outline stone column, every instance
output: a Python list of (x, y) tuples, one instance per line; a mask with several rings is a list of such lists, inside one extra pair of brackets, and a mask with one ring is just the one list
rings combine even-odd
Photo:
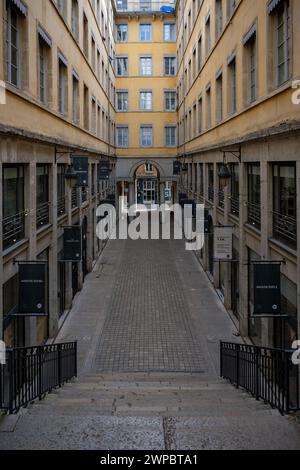
[[(218, 198), (219, 196), (218, 192), (219, 184), (218, 169), (217, 162), (214, 162), (214, 192), (213, 213), (213, 224), (217, 226), (217, 214)], [(215, 287), (220, 287), (220, 263), (216, 262), (214, 264), (214, 273), (213, 271), (214, 283)]]
[[(205, 163), (203, 163), (203, 186), (204, 204), (207, 209), (208, 192), (208, 165)], [(209, 242), (208, 235), (205, 235), (205, 239), (203, 251), (203, 268), (206, 272), (207, 271), (209, 266)]]
[[(36, 260), (37, 253), (36, 226), (36, 177), (36, 157), (34, 149), (34, 157), (32, 162), (27, 166), (25, 166), (25, 175), (24, 188), (30, 188), (30, 191), (25, 191), (25, 209), (29, 212), (25, 219), (25, 233), (29, 240), (28, 259), (31, 261)], [(25, 342), (26, 346), (36, 345), (37, 337), (37, 321), (35, 317), (30, 317), (25, 319)]]
[[(225, 282), (224, 303), (226, 308), (228, 309), (232, 309), (232, 291), (231, 287), (232, 271), (232, 263), (228, 262), (229, 263), (225, 263)], [(229, 185), (229, 181), (228, 184), (224, 189), (224, 223), (225, 225), (229, 225), (229, 189), (230, 191)]]
[(239, 271), (240, 301), (239, 303), (240, 307), (240, 332), (242, 336), (248, 336), (248, 260), (248, 256), (246, 244), (246, 239), (244, 225), (247, 220), (247, 206), (246, 208), (247, 200), (247, 165), (243, 163), (240, 163), (239, 184), (240, 197), (239, 204), (239, 243), (240, 267)]
[[(68, 261), (65, 265), (66, 276), (65, 299), (66, 305), (64, 306), (68, 309), (70, 309), (72, 304), (72, 299), (73, 295), (72, 290), (72, 263)], [(68, 218), (67, 226), (71, 226), (72, 224), (72, 190), (71, 186), (68, 181), (67, 183), (66, 181), (66, 188), (65, 192), (66, 196), (66, 210)]]
[[(261, 218), (262, 222), (261, 227), (261, 257), (265, 260), (270, 260), (269, 238), (272, 234), (272, 229), (273, 225), (272, 220), (272, 173), (270, 164), (266, 161), (261, 161)], [(262, 335), (261, 342), (263, 346), (269, 347), (273, 347), (273, 319), (262, 319), (262, 330), (261, 328)]]
[(51, 243), (49, 249), (49, 280), (48, 278), (49, 286), (49, 334), (50, 338), (54, 338), (57, 334), (58, 328), (58, 295), (57, 291), (58, 289), (57, 285), (58, 273), (58, 252), (57, 239), (58, 235), (57, 224), (57, 164), (53, 164), (50, 168), (49, 182), (50, 208), (50, 221), (52, 225), (52, 232)]

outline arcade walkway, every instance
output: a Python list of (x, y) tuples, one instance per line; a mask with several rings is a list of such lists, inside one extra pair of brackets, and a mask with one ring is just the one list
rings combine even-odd
[(210, 284), (193, 253), (185, 251), (183, 241), (111, 241), (92, 273), (87, 278), (83, 290), (76, 299), (75, 304), (58, 337), (58, 341), (78, 340), (79, 352), (79, 379), (15, 416), (5, 418), (0, 425), (0, 449), (162, 449), (173, 450), (196, 449), (300, 449), (300, 431), (293, 418), (281, 417), (278, 412), (250, 397), (219, 378), (219, 340), (237, 341), (235, 327)]

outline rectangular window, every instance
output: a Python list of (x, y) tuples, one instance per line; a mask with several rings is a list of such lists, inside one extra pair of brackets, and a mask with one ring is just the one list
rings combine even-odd
[(205, 48), (206, 56), (208, 56), (210, 54), (211, 50), (211, 27), (210, 14), (209, 14), (206, 19), (205, 28)]
[(72, 81), (72, 115), (73, 121), (75, 124), (79, 124), (79, 78), (75, 72), (73, 72)]
[(164, 107), (166, 112), (175, 112), (177, 108), (177, 96), (176, 91), (170, 91), (165, 91), (164, 94), (164, 103), (165, 101)]
[(62, 61), (59, 57), (58, 62), (58, 105), (59, 113), (63, 115), (64, 116), (66, 115), (68, 106), (67, 107), (68, 93), (68, 70), (65, 61)]
[(203, 102), (202, 97), (199, 97), (198, 102), (198, 133), (200, 134), (203, 130)]
[(14, 244), (18, 241), (24, 238), (25, 234), (24, 198), (24, 169), (23, 165), (19, 165), (3, 164), (3, 184), (2, 188), (3, 206), (3, 218), (2, 222), (3, 232), (3, 250)]
[(211, 128), (212, 124), (211, 111), (211, 87), (209, 86), (206, 91), (206, 127), (207, 129)]
[(48, 169), (49, 171), (48, 165), (38, 164), (36, 168), (36, 220), (37, 228), (41, 228), (49, 223), (49, 184)]
[(122, 112), (127, 112), (128, 110), (128, 91), (116, 91), (116, 107), (117, 111)]
[(119, 76), (128, 76), (128, 57), (126, 56), (119, 56), (121, 57), (116, 57), (116, 75)]
[(89, 30), (88, 24), (88, 20), (84, 12), (83, 15), (83, 51), (87, 58), (89, 57), (89, 38), (88, 34)]
[(165, 126), (165, 146), (168, 147), (175, 147), (177, 144), (177, 126), (175, 125), (168, 125), (170, 126)]
[(273, 203), (274, 207), (273, 212), (273, 237), (295, 248), (297, 241), (297, 222), (296, 181), (296, 168), (295, 164), (281, 163), (283, 164), (274, 164), (273, 169)]
[(277, 66), (277, 74), (278, 86), (282, 85), (285, 82), (290, 78), (291, 38), (291, 20), (290, 1), (286, 0), (279, 3), (276, 14), (277, 18), (276, 19), (277, 24), (276, 26), (277, 32), (276, 30)]
[(177, 68), (176, 63), (176, 57), (172, 56), (165, 56), (164, 59), (164, 74), (167, 76), (175, 76), (177, 72), (176, 71)]
[(7, 81), (16, 87), (20, 87), (20, 48), (21, 44), (20, 39), (20, 18), (16, 10), (11, 5), (9, 2), (6, 2), (7, 8), (7, 20), (6, 49), (7, 77)]
[(198, 39), (198, 71), (200, 71), (202, 67), (202, 37), (201, 35)]
[(66, 168), (65, 165), (58, 164), (57, 169), (57, 216), (59, 217), (65, 214), (66, 212), (66, 202), (65, 183), (65, 172)]
[(260, 230), (261, 224), (261, 187), (260, 168), (260, 164), (248, 164), (248, 201), (247, 205), (248, 211), (248, 223)]
[(140, 24), (140, 41), (144, 42), (151, 41), (152, 39), (152, 25), (150, 24)]
[(91, 39), (91, 64), (94, 71), (95, 73), (96, 69), (96, 46), (94, 37), (92, 34)]
[(152, 109), (152, 92), (150, 91), (144, 91), (140, 92), (140, 110), (143, 111), (151, 111)]
[(143, 147), (152, 147), (153, 143), (153, 129), (151, 125), (144, 125), (140, 127), (140, 146)]
[(176, 40), (176, 27), (175, 23), (164, 23), (163, 31), (164, 41), (169, 42), (175, 42)]
[(216, 12), (216, 38), (218, 39), (220, 36), (222, 32), (223, 28), (223, 15), (222, 4), (222, 0), (216, 0), (215, 4)]
[(96, 98), (94, 97), (92, 97), (91, 106), (91, 132), (96, 135), (96, 102)]
[(47, 103), (47, 77), (46, 60), (47, 62), (46, 53), (46, 46), (43, 40), (39, 37), (39, 41), (38, 48), (39, 46), (38, 60), (39, 76), (38, 74), (39, 84), (39, 98), (42, 103), (45, 104)]
[(227, 0), (227, 17), (230, 18), (233, 14), (234, 11), (236, 7), (236, 0)]
[(245, 56), (245, 64), (247, 75), (247, 84), (246, 82), (247, 89), (245, 95), (249, 104), (255, 101), (257, 96), (257, 40), (256, 27), (254, 24), (244, 38)]
[(216, 80), (216, 118), (217, 122), (221, 122), (223, 119), (223, 77), (222, 73), (219, 75)]
[(129, 131), (128, 126), (116, 126), (116, 143), (117, 147), (125, 148), (129, 146)]
[(79, 13), (78, 0), (72, 0), (72, 23), (71, 25), (72, 29), (72, 33), (76, 40), (78, 41), (79, 37), (79, 23), (78, 19), (79, 17)]
[(230, 60), (228, 64), (228, 111), (230, 114), (234, 114), (236, 112), (237, 108), (237, 94), (236, 86), (237, 82), (236, 69), (236, 58), (235, 56), (230, 59)]
[(62, 15), (65, 20), (67, 16), (67, 1), (65, 0), (57, 0), (57, 6), (60, 13)]
[(140, 60), (140, 75), (145, 76), (151, 76), (152, 74), (152, 58), (150, 57), (141, 57)]
[(83, 94), (84, 100), (84, 128), (87, 130), (89, 130), (89, 121), (90, 123), (89, 114), (89, 90), (87, 86), (85, 84), (84, 87), (84, 96)]
[(127, 42), (128, 40), (128, 24), (117, 24), (116, 27), (117, 39), (116, 37), (117, 42)]

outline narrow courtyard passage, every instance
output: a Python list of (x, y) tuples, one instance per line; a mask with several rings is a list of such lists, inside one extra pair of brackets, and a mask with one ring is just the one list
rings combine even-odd
[(87, 278), (83, 288), (62, 328), (56, 341), (78, 340), (78, 357), (79, 375), (78, 379), (17, 414), (3, 419), (0, 425), (0, 449), (7, 449), (164, 449), (168, 450), (201, 449), (300, 449), (300, 429), (293, 417), (282, 417), (277, 411), (234, 388), (219, 377), (219, 340), (242, 341), (237, 335), (234, 323), (226, 311), (193, 253), (186, 251), (183, 241), (129, 241), (110, 241), (92, 273)]

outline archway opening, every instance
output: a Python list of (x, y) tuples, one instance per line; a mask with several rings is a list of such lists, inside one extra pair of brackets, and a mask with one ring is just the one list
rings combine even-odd
[(136, 204), (142, 204), (150, 208), (160, 203), (160, 192), (159, 190), (160, 186), (159, 182), (160, 178), (159, 172), (156, 166), (153, 163), (147, 162), (140, 165), (137, 169), (135, 173), (135, 188)]

